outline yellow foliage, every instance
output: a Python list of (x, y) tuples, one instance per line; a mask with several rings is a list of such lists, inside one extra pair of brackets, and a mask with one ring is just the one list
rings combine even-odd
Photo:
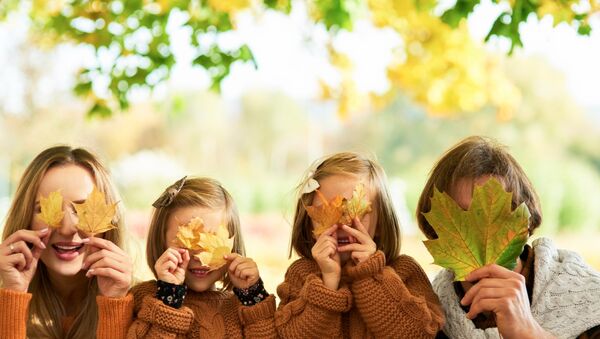
[(107, 205), (104, 194), (95, 187), (84, 203), (74, 205), (78, 215), (79, 221), (77, 225), (77, 228), (86, 233), (92, 235), (103, 233), (116, 227), (112, 222), (116, 212), (116, 203)]

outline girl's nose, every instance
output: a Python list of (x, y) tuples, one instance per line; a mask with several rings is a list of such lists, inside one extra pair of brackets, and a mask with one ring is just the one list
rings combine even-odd
[(78, 218), (73, 206), (65, 206), (64, 210), (65, 212), (62, 222), (61, 227), (57, 230), (59, 234), (66, 235), (71, 235), (77, 232), (76, 226), (78, 222)]

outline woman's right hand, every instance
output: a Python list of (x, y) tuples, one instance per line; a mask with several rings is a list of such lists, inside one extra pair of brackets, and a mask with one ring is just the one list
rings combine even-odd
[[(46, 228), (38, 231), (35, 231), (22, 229), (12, 234), (3, 241), (0, 245), (0, 277), (3, 283), (2, 288), (23, 292), (27, 291), (30, 282), (35, 274), (38, 262), (42, 252), (46, 247), (51, 232)], [(33, 247), (29, 247), (30, 243)]]
[(324, 285), (332, 290), (336, 290), (338, 289), (341, 276), (341, 265), (340, 256), (337, 250), (337, 225), (333, 225), (319, 236), (315, 244), (312, 248), (311, 253), (313, 258), (317, 263), (321, 271)]
[(154, 267), (159, 280), (173, 284), (180, 285), (184, 283), (186, 271), (190, 260), (190, 255), (188, 249), (174, 248), (168, 248), (159, 258), (156, 262)]

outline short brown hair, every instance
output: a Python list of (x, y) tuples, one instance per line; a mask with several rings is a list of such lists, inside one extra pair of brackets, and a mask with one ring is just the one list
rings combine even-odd
[[(233, 252), (241, 255), (245, 255), (245, 250), (242, 235), (240, 229), (240, 224), (238, 211), (233, 199), (226, 189), (216, 180), (208, 178), (190, 178), (185, 181), (178, 194), (173, 198), (172, 202), (165, 207), (159, 207), (154, 210), (148, 233), (146, 256), (147, 262), (155, 277), (157, 276), (154, 266), (157, 260), (169, 246), (166, 241), (166, 235), (168, 227), (168, 220), (172, 212), (179, 208), (194, 206), (206, 207), (211, 209), (224, 208), (227, 221), (227, 227), (230, 235), (234, 234)], [(226, 272), (223, 281), (223, 290), (230, 290), (232, 287)]]
[(489, 138), (478, 136), (471, 136), (461, 141), (444, 153), (434, 166), (419, 199), (416, 216), (420, 229), (428, 239), (436, 239), (437, 235), (422, 213), (430, 212), (431, 206), (430, 199), (433, 195), (434, 187), (443, 192), (449, 192), (459, 180), (464, 178), (473, 179), (488, 175), (499, 178), (507, 191), (512, 192), (512, 206), (513, 210), (522, 203), (526, 204), (531, 215), (529, 222), (529, 235), (533, 234), (534, 230), (540, 226), (542, 219), (542, 215), (538, 197), (530, 181), (518, 163), (508, 152), (505, 146)]
[(366, 175), (369, 179), (371, 186), (376, 188), (375, 204), (378, 208), (374, 212), (378, 215), (374, 240), (378, 249), (384, 252), (388, 263), (394, 260), (399, 256), (401, 240), (400, 227), (387, 187), (387, 180), (383, 168), (374, 160), (362, 154), (351, 152), (341, 152), (326, 157), (315, 162), (311, 167), (298, 187), (298, 196), (293, 224), (290, 251), (290, 257), (293, 250), (302, 257), (312, 259), (311, 250), (315, 243), (312, 233), (312, 224), (305, 207), (312, 204), (315, 192), (303, 194), (301, 190), (310, 178), (318, 181), (330, 176), (342, 174), (361, 175)]

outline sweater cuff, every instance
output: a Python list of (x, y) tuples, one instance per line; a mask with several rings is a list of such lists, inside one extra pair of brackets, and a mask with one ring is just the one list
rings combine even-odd
[(273, 295), (269, 295), (269, 296), (260, 302), (254, 305), (250, 306), (245, 306), (241, 305), (239, 308), (239, 316), (242, 324), (245, 325), (251, 324), (265, 319), (273, 319), (276, 307), (275, 304), (275, 298)]
[(138, 318), (145, 322), (158, 326), (172, 333), (184, 334), (188, 332), (193, 320), (194, 316), (193, 312), (185, 306), (179, 309), (174, 308), (166, 305), (152, 295), (144, 296), (142, 307), (138, 313)]
[(360, 280), (366, 278), (371, 277), (382, 272), (385, 267), (386, 263), (386, 259), (384, 253), (381, 251), (377, 251), (366, 260), (362, 262), (355, 266), (347, 267), (347, 274), (351, 279), (356, 280)]
[(349, 311), (352, 305), (352, 292), (346, 287), (341, 287), (336, 291), (332, 290), (325, 286), (321, 278), (311, 273), (307, 278), (305, 283), (299, 295), (304, 298), (309, 303), (324, 309), (335, 312), (345, 312)]
[(124, 297), (118, 298), (112, 298), (100, 295), (95, 298), (98, 306), (98, 314), (99, 318), (98, 322), (97, 333), (97, 338), (124, 338), (133, 319), (133, 313), (134, 303), (132, 294), (129, 294)]
[(0, 307), (2, 308), (2, 312), (0, 312), (0, 337), (4, 338), (4, 334), (9, 338), (24, 338), (26, 335), (26, 325), (28, 317), (28, 309), (32, 294), (8, 289), (0, 288)]

